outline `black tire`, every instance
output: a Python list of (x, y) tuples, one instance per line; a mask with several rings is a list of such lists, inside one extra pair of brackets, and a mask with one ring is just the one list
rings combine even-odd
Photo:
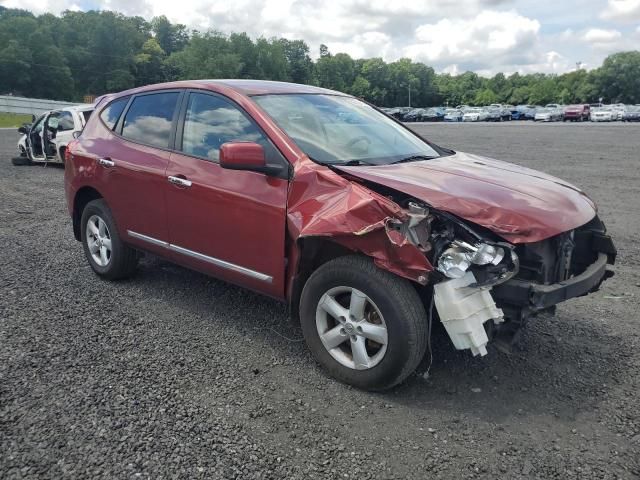
[[(127, 278), (133, 275), (136, 269), (138, 260), (138, 255), (136, 251), (122, 242), (113, 216), (109, 208), (103, 199), (97, 199), (88, 203), (84, 209), (81, 216), (81, 239), (85, 255), (90, 265), (96, 274), (108, 280), (115, 280)], [(111, 243), (111, 254), (108, 263), (104, 266), (99, 265), (94, 259), (90, 251), (87, 239), (87, 224), (90, 218), (95, 215), (106, 223), (110, 237)]]
[[(327, 370), (329, 374), (340, 381), (365, 390), (378, 391), (388, 389), (400, 383), (413, 373), (423, 357), (427, 346), (428, 335), (426, 314), (422, 301), (409, 281), (376, 267), (371, 259), (354, 255), (337, 258), (324, 264), (313, 273), (305, 284), (300, 301), (300, 319), (304, 337), (308, 346), (316, 360)], [(366, 294), (377, 306), (384, 319), (388, 333), (387, 350), (380, 362), (371, 368), (363, 370), (356, 370), (343, 365), (334, 358), (323, 345), (316, 326), (316, 310), (323, 295), (331, 288), (342, 286), (354, 288)]]
[(12, 157), (11, 162), (13, 165), (18, 166), (24, 166), (31, 165), (32, 163), (30, 159), (28, 157), (24, 156), (20, 156), (18, 157)]

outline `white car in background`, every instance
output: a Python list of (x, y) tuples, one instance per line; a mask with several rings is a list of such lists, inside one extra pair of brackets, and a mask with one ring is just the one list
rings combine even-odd
[(79, 105), (46, 112), (36, 119), (32, 125), (20, 127), (18, 130), (22, 135), (18, 142), (18, 149), (20, 156), (13, 159), (13, 163), (17, 165), (29, 164), (33, 162), (38, 163), (64, 163), (64, 156), (67, 144), (74, 138), (75, 132), (80, 132), (84, 127), (88, 118), (94, 110), (94, 105)]
[(487, 121), (488, 117), (488, 111), (482, 108), (474, 107), (472, 108), (468, 108), (465, 112), (463, 116), (463, 121), (466, 122)]
[(617, 119), (617, 114), (609, 107), (602, 107), (600, 108), (595, 108), (591, 110), (591, 122), (610, 122)]
[(539, 121), (546, 122), (561, 121), (563, 118), (563, 111), (559, 108), (545, 107), (537, 110), (534, 117), (534, 121), (539, 122)]
[(463, 115), (464, 115), (462, 111), (457, 109), (447, 109), (445, 112), (444, 121), (447, 122), (459, 122), (463, 121)]

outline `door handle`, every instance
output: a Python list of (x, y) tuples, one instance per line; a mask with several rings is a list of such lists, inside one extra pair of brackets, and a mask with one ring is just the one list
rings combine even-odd
[(99, 158), (98, 160), (98, 164), (104, 167), (113, 167), (115, 166), (115, 162), (108, 158)]
[(179, 186), (188, 188), (192, 186), (192, 182), (184, 178), (183, 178), (176, 176), (168, 176), (168, 179), (169, 183)]

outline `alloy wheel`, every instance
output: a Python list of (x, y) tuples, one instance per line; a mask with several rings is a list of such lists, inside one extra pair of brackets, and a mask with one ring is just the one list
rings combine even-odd
[(89, 251), (94, 262), (101, 267), (106, 267), (110, 262), (112, 254), (112, 248), (111, 235), (105, 221), (99, 215), (92, 215), (89, 219), (86, 226), (86, 240)]
[(351, 287), (342, 286), (332, 288), (321, 297), (316, 310), (316, 328), (322, 344), (331, 356), (342, 365), (355, 370), (366, 370), (374, 367), (382, 361), (387, 350), (388, 338), (387, 326), (380, 311), (373, 301), (364, 293)]

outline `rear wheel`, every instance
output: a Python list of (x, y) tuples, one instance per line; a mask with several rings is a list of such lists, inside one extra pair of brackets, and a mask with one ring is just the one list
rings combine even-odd
[(334, 377), (341, 381), (366, 390), (382, 390), (390, 388), (401, 382), (414, 371), (425, 353), (427, 342), (426, 314), (422, 303), (416, 291), (408, 281), (376, 267), (370, 259), (357, 256), (346, 256), (331, 261), (323, 265), (311, 275), (302, 292), (300, 304), (301, 325), (306, 342), (317, 361)]
[(136, 251), (122, 242), (119, 236), (112, 213), (103, 199), (98, 199), (88, 203), (82, 213), (81, 222), (81, 238), (85, 255), (92, 269), (100, 276), (110, 280), (123, 279), (131, 276), (135, 271), (137, 264), (138, 256)]

